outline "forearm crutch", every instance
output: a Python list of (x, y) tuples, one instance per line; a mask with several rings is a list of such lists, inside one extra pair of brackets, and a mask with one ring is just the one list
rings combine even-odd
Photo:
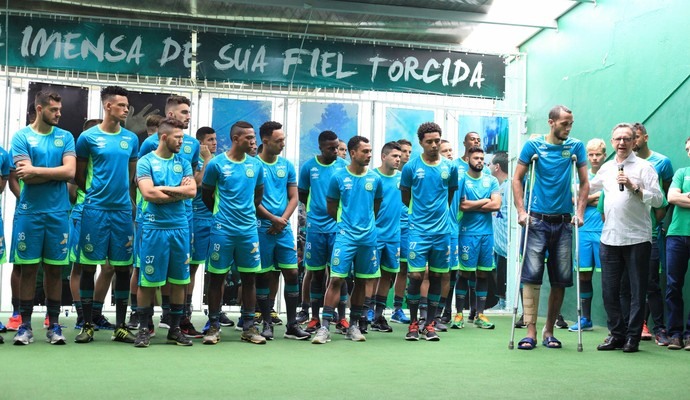
[[(577, 352), (583, 352), (582, 336), (582, 307), (580, 295), (581, 295), (580, 280), (579, 249), (579, 221), (575, 221), (574, 226), (574, 245), (575, 249), (574, 253), (574, 257), (576, 276), (576, 292), (577, 308), (578, 342)], [(579, 196), (579, 185), (576, 184), (577, 180), (577, 155), (571, 155), (572, 165), (572, 181), (574, 188), (574, 217), (577, 219)]]

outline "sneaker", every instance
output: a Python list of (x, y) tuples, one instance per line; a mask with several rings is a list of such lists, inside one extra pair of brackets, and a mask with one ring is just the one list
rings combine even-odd
[(150, 333), (148, 328), (143, 328), (138, 330), (138, 332), (134, 342), (134, 347), (149, 347), (150, 341)]
[(313, 343), (311, 344), (324, 344), (331, 341), (330, 334), (330, 333), (327, 327), (323, 326), (324, 327), (321, 327), (317, 330), (315, 335), (311, 342)]
[(451, 329), (463, 329), (464, 327), (464, 321), (463, 314), (461, 313), (456, 313), (451, 324)]
[(77, 320), (76, 321), (74, 329), (79, 330), (81, 330), (84, 324), (84, 321), (83, 316), (81, 317), (78, 316)]
[(116, 326), (109, 322), (107, 318), (103, 315), (102, 314), (95, 319), (94, 320), (94, 326), (97, 331), (101, 329), (104, 330), (115, 330)]
[(261, 335), (253, 324), (249, 329), (243, 330), (241, 337), (241, 340), (256, 344), (266, 344), (266, 338)]
[(435, 324), (435, 330), (441, 332), (446, 332), (448, 331), (448, 327), (445, 324), (441, 323), (441, 319), (442, 318), (438, 317), (434, 320)]
[(678, 336), (673, 336), (670, 340), (668, 347), (669, 350), (679, 350), (684, 347), (684, 345), (680, 337)]
[(94, 333), (94, 328), (92, 324), (88, 323), (84, 323), (83, 327), (81, 328), (80, 332), (75, 338), (75, 342), (78, 343), (88, 343), (92, 341), (93, 341)]
[[(138, 315), (136, 311), (131, 311), (130, 313), (129, 320), (127, 323), (127, 328), (130, 329), (134, 330), (139, 328)], [(138, 347), (147, 347), (145, 346), (135, 346)]]
[(347, 338), (353, 341), (357, 341), (359, 342), (366, 341), (366, 338), (362, 333), (357, 325), (352, 325), (348, 328), (347, 332), (346, 337)]
[(426, 341), (440, 341), (440, 338), (436, 332), (436, 330), (434, 326), (436, 322), (432, 322), (431, 324), (425, 325), (421, 332), (421, 334), (425, 336), (424, 337)]
[(440, 321), (441, 323), (446, 325), (450, 323), (452, 318), (451, 312), (449, 311), (444, 311), (440, 319)]
[(274, 326), (271, 324), (264, 322), (263, 324), (263, 328), (261, 334), (266, 340), (273, 340), (274, 336)]
[(46, 314), (46, 316), (43, 323), (43, 327), (47, 329), (50, 327), (50, 323), (49, 318)]
[(66, 340), (62, 333), (62, 329), (59, 323), (54, 323), (52, 327), (48, 331), (46, 335), (46, 341), (51, 344), (56, 345), (62, 345), (66, 344)]
[(393, 332), (392, 328), (388, 323), (386, 319), (382, 314), (381, 316), (376, 319), (372, 322), (371, 327), (372, 331), (385, 332)]
[(233, 327), (235, 324), (226, 314), (225, 312), (220, 312), (219, 316), (219, 320), (220, 326), (229, 327)]
[(17, 316), (12, 316), (10, 317), (6, 326), (7, 331), (18, 331), (19, 328), (22, 323), (21, 315), (15, 315)]
[(468, 318), (468, 323), (473, 324), (476, 316), (476, 310), (472, 309), (471, 308)]
[(316, 318), (311, 318), (305, 329), (305, 331), (309, 333), (313, 333), (318, 329), (322, 326), (321, 325), (320, 321)]
[(195, 329), (194, 325), (193, 325), (189, 319), (185, 317), (185, 318), (180, 324), (180, 328), (183, 334), (189, 338), (202, 338), (203, 334)]
[(588, 318), (584, 317), (581, 317), (579, 323), (576, 323), (570, 326), (568, 329), (571, 332), (577, 332), (579, 328), (583, 331), (592, 331), (593, 329), (593, 325), (592, 321)]
[(474, 324), (477, 327), (483, 329), (494, 329), (495, 325), (489, 321), (489, 319), (485, 316), (486, 315), (479, 313), (475, 319)]
[(391, 322), (403, 324), (408, 324), (410, 323), (410, 319), (406, 316), (402, 309), (396, 309), (393, 313), (391, 317)]
[(0, 333), (4, 333), (7, 332), (7, 328), (2, 323), (1, 321), (0, 324)]
[(283, 323), (282, 319), (280, 319), (278, 313), (273, 309), (272, 308), (270, 313), (271, 319), (271, 323), (274, 325), (282, 325)]
[(258, 311), (255, 312), (254, 320), (254, 324), (257, 325), (261, 324), (263, 320), (262, 315), (262, 313)]
[(553, 326), (557, 329), (568, 329), (568, 323), (565, 321), (563, 316), (559, 312), (555, 325)]
[(158, 325), (159, 328), (168, 329), (170, 329), (170, 318), (169, 314), (164, 314), (162, 315), (161, 315), (159, 324)]
[(684, 350), (689, 351), (690, 351), (690, 336), (685, 336), (683, 341), (684, 345)]
[(358, 321), (358, 328), (361, 334), (367, 334), (368, 332), (368, 326), (369, 322), (367, 317), (363, 315)]
[(652, 335), (648, 328), (646, 321), (645, 322), (644, 320), (642, 330), (641, 337), (640, 339), (645, 341), (650, 340), (652, 340)]
[(155, 337), (155, 325), (154, 325), (152, 317), (150, 317), (149, 320), (148, 324), (149, 336), (151, 338)]
[(333, 317), (330, 323), (332, 325), (336, 325), (341, 319), (337, 310), (334, 310), (333, 315)]
[(408, 330), (408, 332), (405, 337), (405, 340), (410, 341), (418, 341), (419, 339), (419, 328), (418, 323), (419, 322), (415, 321), (410, 323)]
[(244, 319), (240, 316), (236, 325), (235, 326), (235, 330), (238, 331), (243, 331)]
[(302, 324), (309, 320), (309, 311), (308, 313), (307, 309), (302, 309), (297, 313), (295, 322), (299, 323), (297, 324)]
[(166, 338), (168, 344), (175, 344), (181, 346), (192, 346), (193, 344), (192, 340), (183, 333), (180, 327), (176, 327), (169, 330)]
[(524, 322), (524, 314), (520, 316), (519, 320), (517, 320), (515, 324), (515, 328), (520, 329), (526, 328), (527, 326)]
[(311, 337), (311, 335), (300, 328), (299, 324), (295, 323), (294, 324), (288, 325), (285, 332), (283, 336), (286, 339), (305, 340)]
[(134, 343), (136, 338), (127, 328), (126, 324), (122, 323), (117, 329), (115, 329), (111, 337), (111, 340), (126, 343)]
[[(670, 340), (667, 335), (667, 333), (665, 329), (659, 329), (655, 334), (655, 343), (660, 346), (668, 346), (670, 342)], [(686, 350), (690, 350), (687, 348), (686, 346)]]
[(24, 324), (22, 324), (18, 329), (13, 339), (15, 345), (27, 345), (34, 342), (33, 331)]
[(346, 318), (341, 318), (336, 324), (336, 333), (341, 334), (347, 334), (347, 330), (349, 329), (350, 325)]
[(366, 314), (367, 321), (370, 323), (375, 319), (375, 313), (373, 309), (368, 309), (367, 313)]
[(202, 339), (202, 343), (205, 344), (214, 345), (218, 343), (221, 339), (220, 332), (220, 323), (210, 325), (208, 329)]

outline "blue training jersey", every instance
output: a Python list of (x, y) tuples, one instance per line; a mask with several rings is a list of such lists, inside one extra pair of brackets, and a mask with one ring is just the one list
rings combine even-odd
[(645, 160), (651, 163), (658, 175), (660, 180), (660, 186), (662, 181), (671, 181), (674, 174), (672, 164), (669, 158), (661, 154), (656, 152), (652, 152), (650, 156)]
[(450, 234), (448, 194), (449, 189), (457, 189), (458, 178), (456, 166), (449, 160), (442, 157), (437, 165), (430, 165), (425, 163), (420, 155), (406, 164), (403, 169), (401, 179), (401, 187), (408, 188), (412, 194), (409, 209), (409, 230), (425, 234)]
[[(579, 229), (583, 232), (595, 232), (601, 234), (603, 227), (603, 222), (601, 217), (601, 213), (598, 211), (596, 206), (587, 205), (585, 209), (583, 226)], [(596, 176), (591, 171), (588, 171), (588, 176), (590, 180)]]
[(255, 158), (246, 155), (242, 161), (237, 162), (230, 159), (226, 153), (222, 153), (211, 160), (207, 165), (203, 179), (203, 185), (215, 188), (215, 197), (213, 215), (214, 224), (220, 224), (231, 236), (243, 236), (249, 232), (256, 231), (256, 211), (254, 203), (254, 197), (255, 189), (264, 185), (264, 176), (262, 163)]
[(530, 194), (532, 198), (532, 211), (544, 214), (567, 214), (573, 211), (571, 180), (572, 154), (576, 155), (577, 159), (576, 164), (577, 168), (587, 165), (587, 157), (584, 145), (578, 139), (570, 138), (560, 145), (546, 143), (545, 136), (540, 136), (530, 140), (525, 144), (520, 154), (518, 162), (523, 165), (528, 165), (533, 155), (539, 155), (536, 163), (534, 188)]
[(129, 193), (130, 184), (129, 175), (129, 162), (137, 160), (138, 146), (138, 139), (136, 134), (124, 128), (120, 128), (119, 133), (105, 133), (97, 125), (82, 133), (79, 137), (76, 144), (76, 151), (77, 157), (88, 161), (86, 173), (86, 187), (84, 201), (84, 208), (106, 210), (116, 210), (120, 211), (131, 210), (131, 203)]
[[(286, 159), (279, 156), (275, 162), (271, 163), (266, 163), (259, 155), (255, 158), (262, 163), (264, 174), (264, 191), (262, 201), (262, 205), (267, 211), (276, 216), (282, 216), (289, 202), (288, 195), (288, 187), (295, 187), (297, 184), (296, 172), (293, 164)], [(259, 221), (262, 226), (271, 227), (271, 221), (263, 219)]]
[[(491, 175), (482, 174), (479, 178), (474, 178), (466, 173), (463, 180), (463, 186), (459, 191), (464, 199), (471, 200), (477, 200), (490, 198), (493, 193), (501, 193), (497, 179)], [(493, 233), (492, 213), (488, 212), (474, 211), (466, 211), (463, 215), (460, 225), (460, 236), (466, 236), (489, 235)]]
[(459, 235), (460, 222), (464, 213), (460, 209), (460, 204), (462, 196), (461, 190), (463, 186), (462, 185), (463, 180), (468, 167), (468, 164), (460, 158), (452, 161), (456, 165), (458, 177), (458, 188), (453, 197), (449, 210), (450, 233), (456, 237)]
[(335, 233), (337, 229), (336, 222), (328, 215), (327, 210), (326, 197), (331, 177), (337, 172), (342, 170), (347, 167), (347, 162), (339, 157), (332, 163), (328, 165), (321, 164), (316, 156), (304, 163), (300, 169), (298, 185), (299, 191), (308, 192), (308, 200), (306, 205), (307, 219), (307, 231), (313, 233)]
[(378, 168), (373, 171), (378, 174), (381, 179), (382, 189), (382, 202), (376, 219), (377, 235), (377, 241), (381, 243), (398, 243), (400, 240), (400, 213), (403, 205), (399, 188), (400, 184), (401, 172), (396, 170), (394, 171), (393, 175), (385, 175)]
[(366, 244), (375, 245), (377, 238), (376, 222), (374, 212), (374, 199), (382, 199), (383, 195), (380, 176), (369, 169), (361, 175), (355, 175), (347, 169), (343, 169), (334, 174), (330, 181), (326, 199), (339, 201), (337, 216), (338, 235), (358, 244)]
[[(71, 133), (57, 127), (52, 127), (50, 133), (42, 134), (33, 130), (30, 126), (26, 126), (13, 135), (10, 151), (13, 165), (22, 160), (29, 160), (33, 166), (51, 168), (63, 166), (63, 157), (68, 156), (75, 157), (75, 146), (74, 139)], [(20, 180), (20, 195), (16, 207), (16, 214), (27, 214), (48, 213), (60, 211), (67, 211), (71, 209), (66, 181), (51, 180), (47, 182), (38, 184), (26, 184)], [(9, 167), (9, 161), (5, 152), (5, 157)]]
[[(211, 220), (213, 217), (211, 210), (209, 210), (203, 202), (202, 197), (202, 191), (199, 186), (196, 196), (192, 200), (192, 211), (195, 219)], [(197, 163), (196, 171), (199, 172), (203, 169), (203, 162)]]
[[(154, 151), (139, 159), (137, 166), (137, 182), (148, 179), (153, 181), (153, 186), (167, 186), (176, 187), (180, 186), (184, 177), (193, 177), (193, 173), (189, 162), (177, 154), (167, 159), (158, 156)], [(188, 227), (187, 219), (182, 217), (186, 212), (184, 201), (178, 201), (162, 204), (152, 203), (142, 199), (142, 226), (151, 229), (179, 229)]]

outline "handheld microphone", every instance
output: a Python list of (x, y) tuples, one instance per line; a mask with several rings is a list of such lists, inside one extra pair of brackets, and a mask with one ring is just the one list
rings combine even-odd
[[(623, 174), (624, 166), (623, 164), (618, 164), (618, 174), (621, 175)], [(619, 191), (624, 191), (624, 186), (623, 184), (619, 184)]]

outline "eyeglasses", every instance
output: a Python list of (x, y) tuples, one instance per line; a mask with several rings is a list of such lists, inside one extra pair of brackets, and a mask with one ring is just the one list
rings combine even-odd
[(612, 141), (617, 142), (623, 142), (627, 143), (632, 141), (632, 138), (630, 137), (619, 137), (617, 138), (613, 138)]

